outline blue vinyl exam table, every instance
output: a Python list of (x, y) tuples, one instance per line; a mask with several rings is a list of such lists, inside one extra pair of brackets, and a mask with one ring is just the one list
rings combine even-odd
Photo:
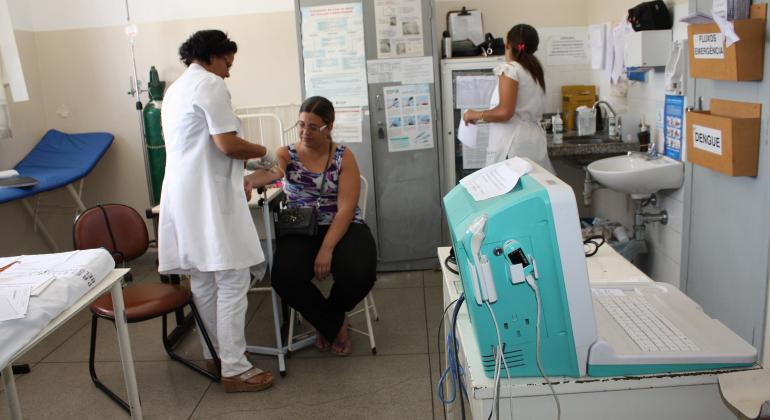
[[(34, 227), (39, 229), (52, 250), (56, 252), (59, 248), (38, 216), (39, 202), (33, 207), (28, 198), (43, 192), (65, 187), (75, 202), (79, 211), (87, 210), (81, 198), (84, 177), (89, 174), (113, 142), (114, 136), (109, 133), (102, 132), (71, 134), (52, 129), (47, 132), (40, 141), (24, 159), (14, 167), (20, 176), (31, 177), (38, 181), (37, 186), (26, 188), (0, 188), (0, 204), (20, 199), (23, 206), (33, 219)], [(79, 180), (80, 184), (76, 190), (73, 184)]]

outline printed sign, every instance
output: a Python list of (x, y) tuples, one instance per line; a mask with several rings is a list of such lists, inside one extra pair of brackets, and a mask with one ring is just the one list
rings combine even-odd
[(704, 33), (702, 34), (694, 34), (694, 59), (724, 59), (724, 54), (725, 38), (723, 34), (719, 33)]
[(663, 127), (664, 143), (664, 154), (676, 160), (681, 160), (682, 145), (684, 140), (684, 111), (685, 97), (677, 95), (666, 95), (665, 99)]
[(693, 124), (693, 147), (713, 154), (722, 155), (722, 131), (711, 128)]

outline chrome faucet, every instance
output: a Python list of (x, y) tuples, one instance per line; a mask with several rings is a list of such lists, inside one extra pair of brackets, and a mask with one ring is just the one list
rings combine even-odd
[[(608, 117), (609, 125), (615, 124), (617, 120), (617, 115), (616, 113), (609, 103), (603, 100), (598, 100), (592, 105), (591, 109), (594, 109), (601, 104), (604, 104), (609, 112), (610, 116)], [(616, 131), (612, 137), (619, 137), (620, 133)]]
[(609, 103), (603, 100), (598, 100), (593, 104), (591, 108), (594, 109), (600, 104), (604, 104), (607, 108), (611, 114), (611, 115), (614, 119), (617, 115), (616, 113)]
[(644, 156), (647, 160), (656, 160), (660, 158), (660, 155), (657, 150), (656, 143), (653, 141), (651, 141), (648, 146), (648, 150), (646, 152), (636, 151), (628, 151), (627, 154), (629, 156), (636, 155), (640, 155)]

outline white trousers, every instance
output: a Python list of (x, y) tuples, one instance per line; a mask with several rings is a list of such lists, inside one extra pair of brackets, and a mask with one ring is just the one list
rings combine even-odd
[[(245, 328), (245, 321), (247, 306), (247, 294), (250, 282), (249, 269), (245, 269), (208, 272), (191, 271), (191, 287), (193, 298), (211, 341), (221, 361), (221, 373), (223, 377), (233, 376), (246, 372), (253, 367), (244, 354), (246, 349)], [(201, 334), (199, 334), (203, 350), (204, 358), (211, 359), (212, 357)]]

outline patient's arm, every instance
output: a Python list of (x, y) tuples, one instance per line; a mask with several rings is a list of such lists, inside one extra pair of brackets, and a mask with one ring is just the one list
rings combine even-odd
[(265, 170), (257, 170), (245, 177), (252, 183), (255, 188), (264, 186), (284, 177), (287, 164), (290, 158), (289, 159), (288, 148), (282, 147), (276, 151), (276, 156), (278, 159), (278, 166), (271, 171)]

